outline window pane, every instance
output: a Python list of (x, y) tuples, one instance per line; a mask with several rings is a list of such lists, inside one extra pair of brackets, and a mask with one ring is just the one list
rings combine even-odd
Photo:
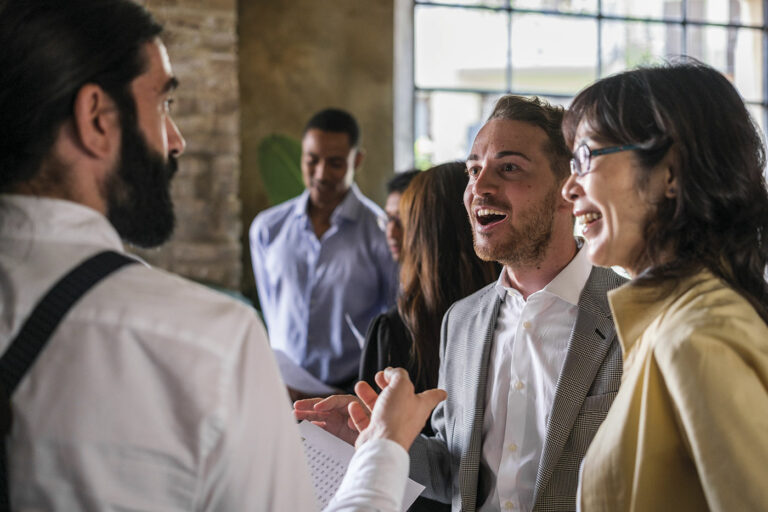
[(723, 27), (701, 27), (689, 26), (687, 34), (687, 54), (716, 68), (733, 81), (735, 85), (745, 99), (757, 101), (762, 100), (762, 31), (754, 29), (731, 29)]
[(602, 77), (641, 65), (662, 63), (665, 58), (681, 54), (682, 33), (679, 25), (656, 23), (604, 21), (602, 28)]
[(417, 87), (433, 88), (497, 89), (506, 90), (507, 34), (507, 13), (472, 9), (417, 6), (415, 10), (414, 30), (415, 38), (415, 82)]
[(419, 92), (416, 97), (415, 148), (416, 165), (422, 168), (457, 159), (464, 160), (468, 154), (475, 136), (488, 116), (500, 95), (484, 95), (473, 93)]
[(610, 15), (643, 18), (670, 19), (681, 19), (682, 15), (682, 0), (604, 0), (602, 6), (603, 14)]
[[(752, 117), (759, 127), (762, 136), (764, 145), (766, 142), (766, 109), (759, 105), (746, 105)], [(764, 169), (764, 173), (768, 181), (768, 169)]]
[(509, 6), (509, 0), (433, 0), (418, 0), (416, 4), (428, 4), (433, 3), (458, 5), (473, 6), (505, 7)]
[(527, 9), (546, 10), (564, 12), (575, 12), (596, 14), (597, 10), (597, 0), (512, 0), (512, 6), (521, 9)]
[(514, 14), (512, 26), (512, 89), (516, 91), (548, 94), (573, 94), (595, 79), (597, 75), (597, 24), (595, 20), (560, 16), (529, 14)]
[(763, 21), (763, 4), (762, 0), (688, 0), (687, 11), (687, 18), (691, 20), (712, 22), (713, 23), (735, 23), (757, 25), (762, 25)]
[(760, 128), (760, 131), (763, 136), (765, 143), (765, 108), (759, 105), (747, 105), (749, 111), (754, 120)]

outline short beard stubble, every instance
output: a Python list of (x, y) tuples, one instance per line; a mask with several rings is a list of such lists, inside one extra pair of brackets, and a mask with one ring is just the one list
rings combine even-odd
[(503, 242), (491, 247), (477, 245), (477, 234), (473, 231), (473, 244), (477, 256), (484, 261), (494, 261), (506, 266), (514, 267), (525, 266), (535, 266), (541, 262), (551, 241), (554, 225), (557, 201), (559, 196), (559, 189), (556, 185), (550, 190), (536, 207), (529, 211), (521, 214), (519, 218), (521, 224), (518, 228), (508, 224), (508, 236)]

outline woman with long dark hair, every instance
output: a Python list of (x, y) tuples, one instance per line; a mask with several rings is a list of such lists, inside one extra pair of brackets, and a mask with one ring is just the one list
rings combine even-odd
[(475, 254), (470, 227), (462, 200), (467, 181), (466, 168), (462, 161), (439, 165), (417, 175), (411, 182), (400, 200), (400, 217), (404, 232), (400, 279), (401, 288), (396, 308), (376, 318), (369, 327), (361, 361), (360, 378), (375, 387), (374, 374), (388, 366), (406, 368), (417, 392), (436, 387), (438, 377), (440, 328), (443, 315), (452, 303), (478, 290), (498, 277), (499, 269), (495, 263), (481, 261)]
[(579, 504), (584, 511), (663, 510), (768, 510), (767, 462), (768, 450), (768, 287), (764, 276), (768, 259), (768, 196), (765, 179), (765, 152), (761, 138), (741, 98), (727, 79), (714, 69), (696, 62), (633, 70), (598, 81), (577, 95), (565, 116), (563, 129), (567, 144), (573, 149), (572, 175), (562, 190), (582, 227), (589, 255), (594, 264), (623, 266), (633, 280), (608, 296), (624, 353), (623, 382), (608, 415), (589, 448), (582, 465)]

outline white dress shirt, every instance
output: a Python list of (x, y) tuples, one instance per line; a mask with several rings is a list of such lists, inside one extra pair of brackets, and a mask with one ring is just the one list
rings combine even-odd
[(520, 292), (510, 286), (505, 270), (501, 274), (495, 288), (503, 300), (491, 348), (483, 427), (482, 460), (495, 476), (488, 497), (479, 511), (504, 510), (529, 511), (533, 506), (535, 483), (556, 386), (567, 352), (568, 344), (578, 311), (578, 299), (592, 268), (584, 250), (580, 250), (568, 265), (544, 288), (532, 294), (525, 300)]
[[(14, 421), (7, 445), (12, 510), (170, 511), (175, 510), (267, 511), (310, 510), (317, 508), (296, 424), (261, 322), (251, 308), (192, 282), (142, 264), (126, 266), (96, 285), (72, 308), (14, 394), (12, 402)], [(0, 194), (0, 353), (4, 351), (44, 292), (77, 263), (102, 250), (124, 251), (119, 236), (100, 213), (73, 202)], [(363, 467), (347, 478), (330, 510), (398, 510), (408, 471), (408, 459), (404, 449), (389, 440), (367, 443), (353, 458), (353, 467)], [(385, 471), (380, 473), (368, 463), (374, 458)]]

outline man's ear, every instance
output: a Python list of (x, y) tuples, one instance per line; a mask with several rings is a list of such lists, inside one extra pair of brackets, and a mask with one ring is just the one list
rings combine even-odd
[(98, 158), (110, 158), (119, 145), (120, 135), (119, 113), (116, 104), (98, 84), (86, 84), (78, 92), (75, 98), (73, 109), (73, 122), (75, 135), (83, 149), (93, 157)]
[(364, 150), (361, 148), (357, 148), (354, 163), (354, 168), (356, 172), (359, 168), (364, 158), (365, 154)]

